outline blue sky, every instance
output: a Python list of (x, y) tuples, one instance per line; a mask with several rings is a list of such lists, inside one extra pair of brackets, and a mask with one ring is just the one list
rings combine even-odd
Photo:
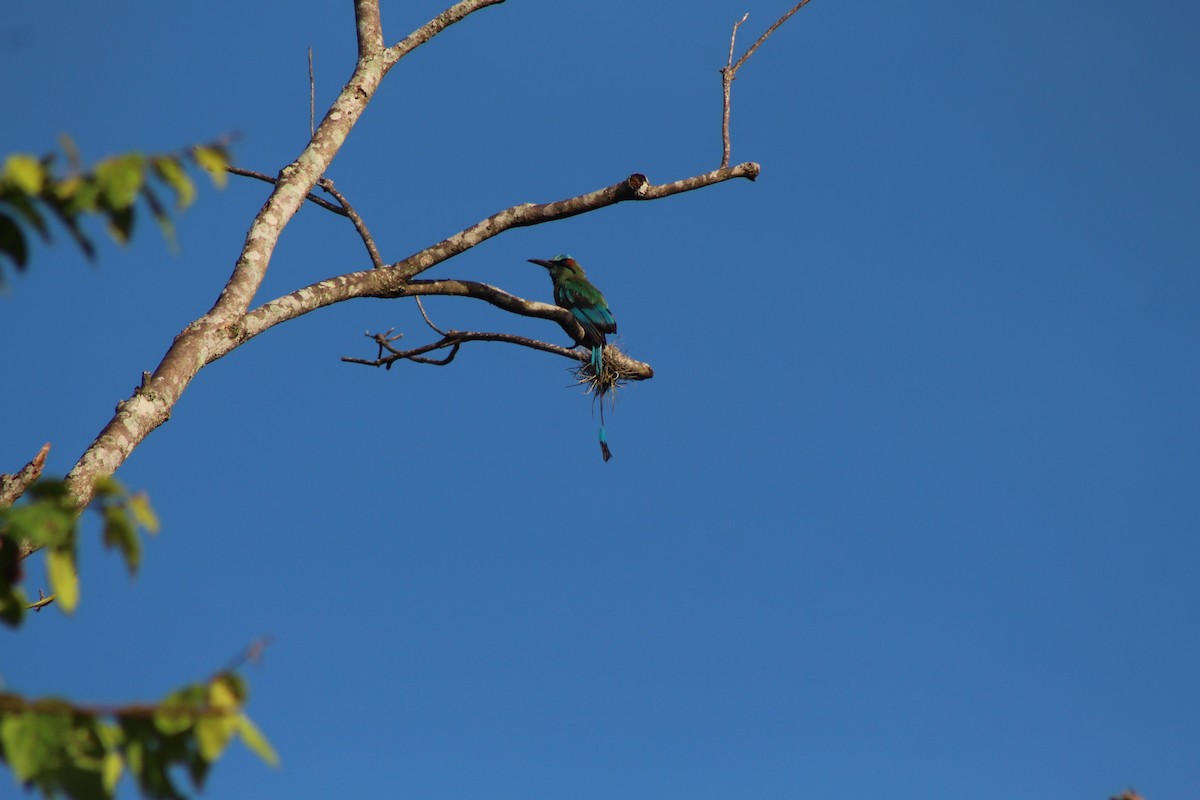
[[(428, 334), (411, 304), (385, 300), (342, 304), (277, 328), (206, 369), (117, 477), (149, 492), (164, 523), (135, 582), (95, 542), (84, 550), (83, 605), (73, 618), (45, 612), (19, 633), (0, 632), (0, 675), (11, 689), (111, 702), (153, 698), (219, 668), (260, 635), (274, 637), (263, 663), (250, 668), (251, 712), (283, 756), (278, 772), (235, 750), (214, 771), (206, 797), (655, 798), (801, 797), (1105, 798), (1131, 784), (1152, 800), (1200, 792), (1200, 416), (1200, 193), (1200, 12), (1190, 3), (898, 3), (813, 0), (753, 57), (734, 84), (733, 160), (761, 162), (762, 177), (503, 234), (430, 274), (487, 281), (527, 298), (550, 301), (550, 281), (525, 259), (571, 251), (611, 301), (627, 352), (654, 365), (655, 379), (626, 389), (607, 424), (616, 459), (601, 463), (589, 401), (570, 388), (563, 359), (498, 344), (469, 345), (447, 369), (402, 364), (387, 372), (339, 362), (374, 352), (361, 333), (395, 327), (419, 344)], [(396, 261), (506, 206), (575, 196), (641, 171), (659, 183), (710, 170), (719, 163), (719, 77), (731, 24), (748, 10), (744, 46), (790, 5), (719, 2), (508, 2), (457, 25), (395, 67), (329, 173), (370, 224), (386, 260)], [(2, 151), (45, 151), (66, 130), (90, 159), (125, 150), (162, 151), (237, 131), (236, 163), (270, 174), (294, 158), (308, 135), (307, 47), (314, 47), (319, 115), (348, 76), (355, 42), (349, 3), (64, 4), (30, 4), (0, 20), (0, 98), (9, 112)], [(65, 472), (185, 324), (211, 306), (266, 187), (236, 178), (224, 192), (208, 188), (179, 221), (180, 257), (145, 224), (127, 250), (106, 243), (91, 266), (60, 236), (0, 298), (0, 470), (13, 471), (50, 440), (50, 469)], [(369, 264), (347, 222), (310, 205), (287, 229), (259, 299)], [(512, 331), (565, 344), (560, 329), (463, 300), (431, 299), (428, 310), (445, 327)], [(393, 42), (442, 9), (438, 3), (383, 4), (384, 30)]]

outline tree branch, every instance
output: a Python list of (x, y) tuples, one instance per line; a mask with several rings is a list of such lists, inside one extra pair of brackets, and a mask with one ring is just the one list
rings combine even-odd
[[(391, 332), (366, 335), (380, 347), (379, 356), (370, 360), (347, 356), (342, 358), (342, 362), (389, 368), (397, 361), (408, 360), (440, 366), (448, 365), (454, 358), (461, 344), (472, 341), (489, 341), (513, 344), (565, 357), (584, 365), (590, 363), (590, 353), (579, 349), (567, 348), (522, 336), (504, 333), (459, 331), (452, 330), (446, 332), (440, 340), (408, 350), (399, 350), (390, 345), (403, 335), (390, 336)], [(633, 359), (612, 344), (605, 346), (604, 355), (606, 368), (614, 372), (620, 381), (649, 379), (653, 377), (653, 369), (648, 364)], [(423, 358), (423, 354), (449, 347), (453, 349), (446, 358), (438, 360)], [(383, 355), (386, 350), (390, 355)]]
[(737, 72), (763, 42), (794, 14), (809, 2), (809, 0), (801, 0), (797, 4), (774, 23), (746, 52), (735, 64), (733, 58), (737, 29), (748, 19), (748, 13), (733, 25), (730, 42), (729, 54), (726, 66), (721, 69), (723, 97), (722, 132), (722, 155), (721, 166), (726, 167), (729, 162), (731, 150), (729, 126), (731, 98), (731, 86)]
[(787, 12), (772, 25), (760, 37), (747, 51), (732, 68), (735, 73), (766, 40), (770, 35), (793, 15), (809, 2), (809, 0), (802, 0)]
[(363, 241), (373, 265), (377, 268), (383, 266), (383, 261), (365, 223), (357, 213), (346, 198), (334, 186), (333, 181), (327, 178), (321, 178), (317, 183), (322, 189), (335, 197), (341, 207), (340, 213), (349, 218)]
[(236, 346), (241, 320), (261, 285), (281, 233), (327, 169), (374, 94), (386, 73), (401, 57), (476, 10), (495, 4), (501, 0), (465, 0), (456, 4), (392, 48), (382, 51), (382, 34), (377, 0), (354, 0), (359, 57), (351, 75), (299, 156), (281, 171), (267, 200), (253, 219), (231, 275), (212, 308), (184, 329), (176, 338), (151, 377), (131, 398), (118, 404), (117, 411), (67, 476), (68, 486), (81, 508), (91, 501), (95, 478), (113, 474), (145, 437), (169, 418), (171, 409), (201, 368)]
[(391, 266), (406, 280), (496, 235), (512, 228), (532, 226), (589, 212), (624, 201), (658, 199), (736, 178), (756, 179), (760, 171), (759, 164), (747, 162), (733, 167), (724, 167), (710, 172), (662, 185), (652, 185), (644, 175), (635, 173), (619, 183), (579, 196), (543, 204), (521, 204), (501, 211), (450, 237)]
[[(446, 332), (440, 340), (408, 350), (400, 350), (392, 347), (390, 343), (395, 337), (389, 338), (387, 334), (368, 334), (368, 336), (380, 346), (380, 355), (375, 359), (370, 360), (347, 356), (342, 358), (342, 362), (387, 367), (398, 360), (410, 360), (442, 366), (450, 363), (460, 344), (472, 341), (489, 341), (510, 343), (578, 360), (586, 358), (581, 352), (549, 343), (512, 334), (491, 332), (478, 332), (450, 330)], [(454, 353), (442, 360), (421, 359), (419, 355), (448, 347), (454, 348)], [(385, 349), (390, 355), (382, 355)]]
[(358, 56), (360, 60), (377, 54), (383, 50), (383, 35), (380, 17), (379, 0), (355, 0), (354, 8), (357, 38)]
[(733, 25), (730, 41), (729, 51), (726, 68), (721, 69), (723, 90), (722, 139), (723, 147), (722, 158), (720, 163), (723, 168), (728, 165), (731, 153), (730, 134), (731, 86), (734, 76), (733, 58), (736, 36), (739, 27), (748, 19), (749, 14), (747, 11), (742, 18)]
[[(267, 200), (252, 221), (230, 277), (211, 309), (180, 332), (154, 372), (128, 399), (118, 404), (115, 414), (67, 476), (68, 486), (81, 507), (91, 501), (95, 479), (113, 474), (147, 435), (162, 424), (199, 370), (271, 327), (328, 305), (357, 297), (395, 298), (408, 295), (443, 294), (475, 297), (515, 313), (554, 320), (576, 341), (579, 325), (564, 308), (519, 299), (494, 287), (462, 281), (415, 281), (416, 275), (506, 230), (559, 220), (629, 200), (655, 200), (737, 178), (756, 179), (760, 167), (752, 161), (660, 185), (651, 184), (644, 175), (634, 174), (610, 187), (544, 204), (522, 203), (499, 212), (442, 241), (390, 265), (340, 275), (297, 290), (251, 309), (283, 229), (311, 194), (391, 66), (408, 53), (473, 12), (503, 0), (468, 0), (460, 1), (392, 47), (377, 52), (378, 7), (375, 0), (356, 0), (355, 9), (361, 55), (350, 77), (299, 156), (280, 173)], [(605, 361), (624, 362), (637, 374), (649, 378), (653, 370), (609, 346)], [(356, 226), (371, 253), (370, 235), (359, 219)], [(348, 202), (343, 204), (338, 213), (353, 214)]]
[[(277, 182), (276, 178), (262, 173), (226, 164), (225, 171), (239, 176), (248, 177), (272, 184)], [(347, 216), (345, 209), (338, 206), (310, 192), (305, 199), (325, 209), (342, 216)]]
[(384, 54), (389, 68), (414, 49), (428, 41), (448, 27), (460, 21), (470, 14), (489, 6), (501, 4), (505, 0), (463, 0), (446, 10), (401, 41), (387, 49)]
[[(445, 290), (421, 290), (413, 288), (426, 285), (412, 277), (480, 243), (509, 229), (534, 225), (584, 213), (627, 200), (651, 200), (701, 188), (735, 178), (756, 179), (760, 168), (753, 161), (661, 185), (649, 184), (644, 175), (636, 174), (617, 184), (584, 195), (544, 204), (520, 204), (501, 211), (452, 236), (401, 261), (383, 268), (347, 273), (318, 282), (266, 303), (248, 312), (239, 322), (235, 334), (211, 360), (220, 357), (238, 345), (274, 326), (332, 304), (359, 297), (392, 298), (408, 294), (446, 293), (473, 296), (466, 288), (456, 292), (450, 282), (438, 281), (429, 283), (443, 286)], [(540, 316), (557, 321), (571, 316), (556, 306), (528, 303), (526, 310), (541, 306), (547, 308), (523, 315)]]
[(0, 508), (10, 506), (24, 494), (28, 487), (40, 477), (50, 448), (50, 443), (45, 443), (31, 461), (15, 474), (8, 474), (0, 475)]
[(313, 60), (313, 51), (311, 45), (308, 49), (308, 73), (310, 88), (310, 138), (315, 132), (315, 80)]
[[(344, 195), (336, 189), (332, 180), (322, 177), (317, 182), (321, 189), (334, 196), (338, 204), (331, 203), (310, 192), (305, 199), (331, 212), (350, 219), (362, 239), (372, 261), (376, 267), (383, 266), (383, 262), (364, 222)], [(226, 164), (225, 170), (232, 174), (255, 179), (275, 185), (278, 179), (263, 173)]]

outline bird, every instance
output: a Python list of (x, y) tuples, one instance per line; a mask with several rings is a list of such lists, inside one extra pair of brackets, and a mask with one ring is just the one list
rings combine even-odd
[(591, 349), (590, 363), (596, 376), (601, 374), (603, 349), (607, 342), (606, 334), (617, 332), (617, 324), (604, 296), (587, 278), (583, 268), (571, 255), (561, 254), (549, 260), (527, 259), (532, 263), (548, 268), (553, 284), (553, 296), (556, 304), (570, 311), (583, 329), (585, 336), (576, 343)]
[(600, 398), (600, 417), (599, 440), (603, 459), (606, 463), (613, 457), (607, 442), (604, 421), (603, 397), (604, 389), (598, 379), (602, 372), (603, 362), (603, 350), (607, 342), (606, 334), (617, 332), (617, 324), (604, 296), (587, 278), (584, 269), (571, 255), (559, 254), (549, 260), (531, 259), (527, 261), (548, 269), (553, 285), (553, 296), (556, 304), (570, 311), (581, 327), (584, 335), (575, 343), (590, 349), (590, 363)]

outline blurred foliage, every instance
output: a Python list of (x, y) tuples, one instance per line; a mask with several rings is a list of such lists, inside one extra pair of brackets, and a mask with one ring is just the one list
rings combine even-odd
[(0, 172), (0, 285), (4, 279), (3, 263), (10, 261), (19, 273), (28, 266), (30, 233), (50, 242), (49, 218), (56, 218), (89, 259), (95, 256), (95, 246), (83, 228), (81, 220), (90, 215), (102, 215), (111, 238), (124, 245), (132, 235), (138, 199), (142, 199), (172, 249), (176, 246), (171, 212), (159, 193), (165, 188), (173, 196), (175, 213), (183, 211), (195, 200), (196, 188), (188, 173), (189, 164), (208, 173), (215, 185), (224, 187), (229, 155), (224, 141), (195, 146), (183, 152), (150, 155), (134, 152), (107, 157), (89, 170), (82, 169), (78, 152), (70, 137), (61, 137), (62, 154), (52, 153), (40, 157), (23, 153), (9, 154)]
[(0, 693), (0, 761), (8, 765), (19, 784), (28, 789), (35, 788), (46, 798), (65, 797), (75, 800), (104, 800), (115, 797), (118, 782), (128, 772), (144, 796), (158, 800), (184, 800), (174, 775), (185, 774), (195, 789), (202, 789), (211, 765), (220, 757), (234, 735), (268, 764), (277, 765), (278, 756), (261, 732), (243, 712), (248, 690), (243, 679), (234, 672), (222, 672), (208, 681), (184, 687), (155, 705), (137, 704), (111, 708), (79, 706), (58, 698), (29, 700), (12, 693)]
[[(18, 784), (47, 798), (65, 797), (74, 800), (110, 800), (123, 776), (130, 776), (144, 796), (158, 800), (184, 800), (177, 782), (184, 774), (196, 791), (202, 789), (209, 770), (235, 736), (271, 766), (279, 761), (271, 745), (243, 711), (248, 692), (243, 678), (228, 670), (207, 681), (179, 689), (159, 703), (104, 707), (78, 705), (62, 698), (28, 699), (16, 693), (0, 692), (0, 761), (11, 770)], [(66, 168), (60, 171), (58, 155), (9, 154), (0, 171), (0, 285), (6, 260), (21, 272), (28, 266), (30, 232), (50, 242), (48, 218), (56, 218), (90, 259), (96, 250), (81, 224), (88, 215), (102, 216), (113, 239), (124, 245), (132, 234), (137, 203), (142, 199), (172, 248), (175, 244), (171, 213), (160, 197), (163, 186), (172, 194), (176, 213), (193, 203), (197, 191), (188, 171), (190, 165), (208, 172), (215, 185), (224, 186), (229, 158), (223, 142), (197, 146), (184, 153), (149, 155), (133, 152), (106, 158), (85, 172), (73, 142), (65, 136), (61, 142)], [(52, 603), (71, 614), (81, 598), (76, 556), (82, 511), (63, 479), (43, 479), (33, 482), (14, 505), (0, 505), (0, 621), (17, 628), (29, 611)], [(131, 493), (108, 476), (97, 481), (89, 509), (100, 517), (104, 544), (120, 552), (131, 575), (141, 564), (141, 532), (157, 533), (159, 523), (145, 495)], [(25, 559), (34, 551), (43, 550), (49, 594), (31, 603), (22, 586)], [(5, 504), (22, 494), (23, 482), (6, 486)], [(44, 451), (28, 466), (40, 472)], [(0, 486), (18, 477), (0, 475)]]
[[(0, 509), (0, 620), (12, 627), (19, 626), (31, 605), (20, 584), (23, 578), (23, 554), (35, 549), (45, 549), (46, 576), (51, 596), (42, 598), (32, 605), (39, 608), (52, 600), (66, 613), (72, 612), (79, 602), (79, 582), (76, 567), (76, 555), (80, 513), (64, 481), (59, 479), (42, 479), (30, 486), (22, 502)], [(140, 529), (152, 534), (158, 531), (158, 521), (145, 494), (131, 494), (117, 480), (102, 477), (95, 485), (95, 498), (88, 508), (100, 516), (104, 544), (120, 551), (131, 574), (135, 573), (140, 563), (141, 551)]]

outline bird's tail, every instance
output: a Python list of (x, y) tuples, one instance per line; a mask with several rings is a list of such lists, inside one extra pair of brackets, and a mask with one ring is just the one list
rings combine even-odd
[(598, 377), (602, 370), (602, 363), (603, 345), (599, 346), (593, 346), (591, 349), (591, 365), (596, 376)]
[(603, 402), (603, 396), (600, 399), (600, 417), (599, 440), (603, 461), (606, 462), (612, 458), (612, 453), (607, 443), (606, 434), (604, 423)]

